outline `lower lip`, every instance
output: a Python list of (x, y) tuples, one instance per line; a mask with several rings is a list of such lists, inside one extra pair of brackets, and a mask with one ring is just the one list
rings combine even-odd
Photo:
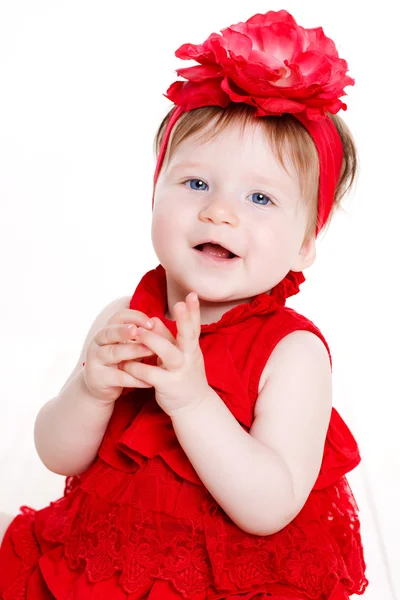
[(201, 255), (204, 259), (215, 264), (232, 264), (237, 262), (240, 258), (241, 257), (235, 256), (237, 257), (229, 258), (219, 257), (215, 255), (209, 254), (195, 248), (194, 249), (197, 254)]

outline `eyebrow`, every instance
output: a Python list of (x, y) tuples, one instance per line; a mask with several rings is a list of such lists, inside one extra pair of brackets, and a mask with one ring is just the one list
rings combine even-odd
[(184, 162), (183, 163), (179, 163), (171, 167), (171, 171), (175, 171), (175, 170), (188, 168), (193, 169), (200, 168), (204, 168), (207, 166), (200, 163), (196, 163)]

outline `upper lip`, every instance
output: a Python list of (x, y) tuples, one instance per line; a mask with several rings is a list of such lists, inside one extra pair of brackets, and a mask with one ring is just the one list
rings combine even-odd
[(218, 245), (224, 248), (236, 256), (238, 256), (230, 247), (223, 242), (211, 239), (205, 239), (202, 241), (198, 242), (194, 247), (208, 243), (215, 244), (213, 245)]

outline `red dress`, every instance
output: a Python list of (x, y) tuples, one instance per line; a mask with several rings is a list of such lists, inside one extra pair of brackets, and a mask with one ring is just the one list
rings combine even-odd
[[(68, 478), (64, 496), (41, 510), (24, 507), (8, 528), (0, 552), (0, 597), (4, 600), (166, 600), (216, 600), (283, 599), (344, 600), (354, 593), (362, 594), (367, 585), (357, 506), (345, 477), (361, 460), (356, 441), (337, 411), (333, 407), (319, 476), (302, 510), (284, 529), (269, 536), (250, 535), (238, 528), (213, 499), (198, 477), (178, 442), (169, 417), (160, 409), (151, 389), (126, 390), (117, 401), (95, 461), (83, 474)], [(200, 340), (208, 381), (247, 432), (251, 426), (261, 372), (275, 345), (288, 333), (301, 328), (313, 332), (326, 344), (322, 334), (312, 322), (285, 306), (286, 298), (298, 292), (304, 274), (290, 272), (269, 294), (261, 293), (249, 304), (241, 304), (226, 312), (218, 322), (202, 325)], [(175, 336), (176, 324), (165, 318), (166, 300), (165, 269), (160, 265), (142, 278), (131, 300), (130, 307), (161, 318)], [(148, 364), (155, 364), (156, 357), (149, 357)]]

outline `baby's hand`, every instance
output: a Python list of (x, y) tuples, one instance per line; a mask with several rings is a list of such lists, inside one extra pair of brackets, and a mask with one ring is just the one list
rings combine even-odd
[(178, 302), (173, 309), (176, 317), (177, 333), (176, 339), (158, 335), (157, 332), (139, 328), (137, 338), (158, 356), (157, 366), (134, 362), (124, 367), (130, 375), (154, 387), (156, 400), (162, 409), (171, 416), (178, 411), (189, 409), (201, 402), (209, 390), (209, 386), (206, 376), (202, 351), (199, 344), (199, 337), (201, 329), (199, 304), (197, 295), (191, 292), (183, 302)]
[(139, 311), (128, 309), (123, 309), (115, 313), (109, 320), (104, 328), (98, 331), (91, 341), (87, 351), (84, 372), (84, 380), (88, 389), (93, 396), (106, 403), (113, 403), (121, 394), (124, 387), (129, 388), (137, 387), (149, 389), (152, 385), (140, 380), (125, 370), (125, 366), (136, 362), (140, 362), (146, 357), (153, 356), (154, 352), (140, 342), (133, 340), (137, 335), (138, 326), (152, 329), (162, 336), (174, 339), (172, 335), (159, 319), (150, 320), (145, 314)]

